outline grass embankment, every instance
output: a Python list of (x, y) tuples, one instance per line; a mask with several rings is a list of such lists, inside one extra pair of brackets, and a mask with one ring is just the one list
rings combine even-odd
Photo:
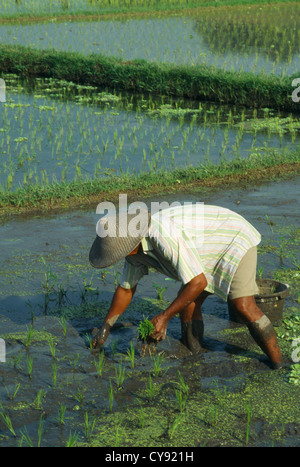
[(12, 192), (8, 191), (0, 193), (0, 215), (4, 216), (13, 213), (22, 213), (32, 211), (43, 211), (74, 207), (81, 207), (107, 200), (117, 200), (120, 193), (125, 193), (130, 197), (148, 197), (152, 194), (178, 192), (192, 189), (199, 191), (206, 189), (233, 186), (239, 183), (252, 183), (267, 180), (277, 179), (285, 175), (300, 173), (300, 152), (287, 153), (274, 151), (266, 154), (253, 154), (247, 159), (228, 162), (217, 165), (205, 165), (167, 172), (163, 171), (136, 175), (129, 175), (115, 176), (103, 179), (82, 179), (70, 182), (52, 183), (41, 185), (30, 184)]
[(22, 77), (49, 77), (67, 80), (80, 84), (107, 87), (137, 93), (152, 93), (232, 104), (250, 107), (269, 107), (273, 109), (299, 112), (299, 104), (294, 102), (291, 97), (292, 93), (295, 89), (292, 85), (292, 80), (299, 76), (287, 77), (280, 77), (269, 75), (257, 75), (245, 72), (231, 72), (221, 70), (215, 67), (202, 65), (196, 66), (191, 66), (156, 63), (149, 63), (144, 60), (127, 61), (95, 54), (84, 56), (77, 53), (32, 50), (26, 47), (0, 45), (0, 73), (15, 73)]
[[(68, 21), (86, 18), (97, 19), (104, 16), (111, 15), (117, 15), (157, 13), (170, 13), (179, 11), (182, 12), (203, 8), (238, 7), (256, 5), (270, 4), (270, 0), (187, 0), (101, 0), (101, 2), (96, 2), (92, 0), (86, 0), (86, 8), (76, 7), (76, 1), (64, 0), (58, 1), (57, 3), (47, 4), (41, 0), (31, 0), (26, 9), (26, 5), (15, 12), (11, 12), (11, 5), (6, 6), (7, 1), (4, 0), (2, 14), (0, 14), (1, 22), (28, 21), (47, 21), (54, 18), (60, 20)], [(273, 0), (272, 4), (288, 4), (297, 3), (298, 0)]]

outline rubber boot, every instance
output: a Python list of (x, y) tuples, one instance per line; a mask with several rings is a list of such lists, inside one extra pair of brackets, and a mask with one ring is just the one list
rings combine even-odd
[(106, 322), (105, 322), (99, 331), (96, 327), (93, 331), (93, 337), (94, 335), (92, 342), (93, 351), (99, 351), (102, 345), (103, 345), (110, 333), (111, 327), (111, 325)]
[(258, 320), (254, 322), (248, 322), (247, 325), (249, 331), (251, 335), (255, 341), (263, 351), (269, 358), (273, 369), (278, 369), (282, 368), (284, 364), (282, 358), (280, 349), (277, 342), (277, 338), (272, 324), (268, 317), (264, 315)]
[(199, 353), (202, 349), (202, 345), (201, 347), (202, 342), (204, 327), (203, 320), (194, 320), (186, 322), (181, 322), (181, 340), (184, 345), (194, 354)]

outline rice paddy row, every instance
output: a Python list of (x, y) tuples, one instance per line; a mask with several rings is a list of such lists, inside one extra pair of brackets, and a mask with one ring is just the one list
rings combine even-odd
[[(171, 184), (179, 177), (190, 179), (238, 172), (244, 163), (246, 168), (254, 167), (253, 161), (261, 158), (264, 165), (268, 159), (274, 164), (299, 162), (298, 153), (300, 122), (293, 114), (280, 114), (266, 108), (260, 111), (200, 104), (195, 101), (139, 96), (99, 91), (97, 87), (77, 85), (72, 82), (50, 79), (39, 79), (34, 82), (19, 82), (16, 75), (6, 75), (7, 89), (7, 101), (0, 104), (3, 108), (0, 121), (0, 150), (2, 157), (0, 181), (1, 185), (1, 206), (12, 204), (23, 205), (28, 203), (28, 197), (32, 196), (32, 205), (37, 203), (36, 197), (54, 199), (75, 197), (77, 189), (80, 196), (89, 186), (87, 194), (108, 191), (118, 178), (118, 187), (128, 188), (128, 181), (134, 177), (137, 188), (149, 176), (148, 185), (160, 183), (163, 178), (166, 185)], [(159, 174), (165, 171), (172, 174), (161, 178)]]

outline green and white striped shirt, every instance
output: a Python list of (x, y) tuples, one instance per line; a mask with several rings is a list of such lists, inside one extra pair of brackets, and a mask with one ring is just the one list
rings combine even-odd
[(205, 290), (216, 295), (226, 301), (234, 274), (242, 258), (249, 249), (259, 244), (261, 239), (259, 232), (247, 221), (237, 213), (221, 207), (196, 203), (198, 205), (195, 210), (195, 204), (182, 205), (162, 210), (152, 215), (148, 236), (142, 240), (142, 252), (126, 257), (122, 278), (119, 284), (125, 289), (133, 288), (144, 275), (148, 273), (149, 267), (153, 267), (157, 270), (174, 279), (186, 284), (199, 274), (204, 273), (207, 281), (207, 286)]

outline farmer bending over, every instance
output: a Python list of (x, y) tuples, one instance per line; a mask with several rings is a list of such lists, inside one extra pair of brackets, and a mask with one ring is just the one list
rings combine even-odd
[[(127, 212), (121, 213), (115, 218), (102, 217), (97, 224), (97, 236), (91, 248), (89, 258), (92, 265), (97, 268), (105, 268), (125, 258), (123, 274), (102, 327), (93, 339), (93, 349), (100, 348), (107, 338), (113, 325), (131, 302), (138, 282), (150, 267), (182, 283), (176, 299), (161, 313), (151, 319), (156, 328), (151, 336), (158, 341), (165, 339), (169, 320), (176, 315), (180, 314), (182, 342), (193, 353), (198, 353), (201, 349), (204, 326), (200, 307), (208, 295), (214, 294), (226, 302), (228, 300), (236, 313), (247, 326), (252, 337), (269, 358), (274, 369), (282, 367), (282, 356), (273, 327), (270, 321), (257, 306), (254, 297), (258, 292), (256, 281), (257, 247), (261, 238), (257, 230), (247, 221), (236, 213), (221, 207), (196, 203), (197, 209), (194, 204), (176, 206), (161, 210), (151, 215), (147, 211), (141, 213), (138, 233), (131, 235), (128, 231), (135, 217)], [(115, 235), (108, 235), (107, 227), (108, 223)]]

